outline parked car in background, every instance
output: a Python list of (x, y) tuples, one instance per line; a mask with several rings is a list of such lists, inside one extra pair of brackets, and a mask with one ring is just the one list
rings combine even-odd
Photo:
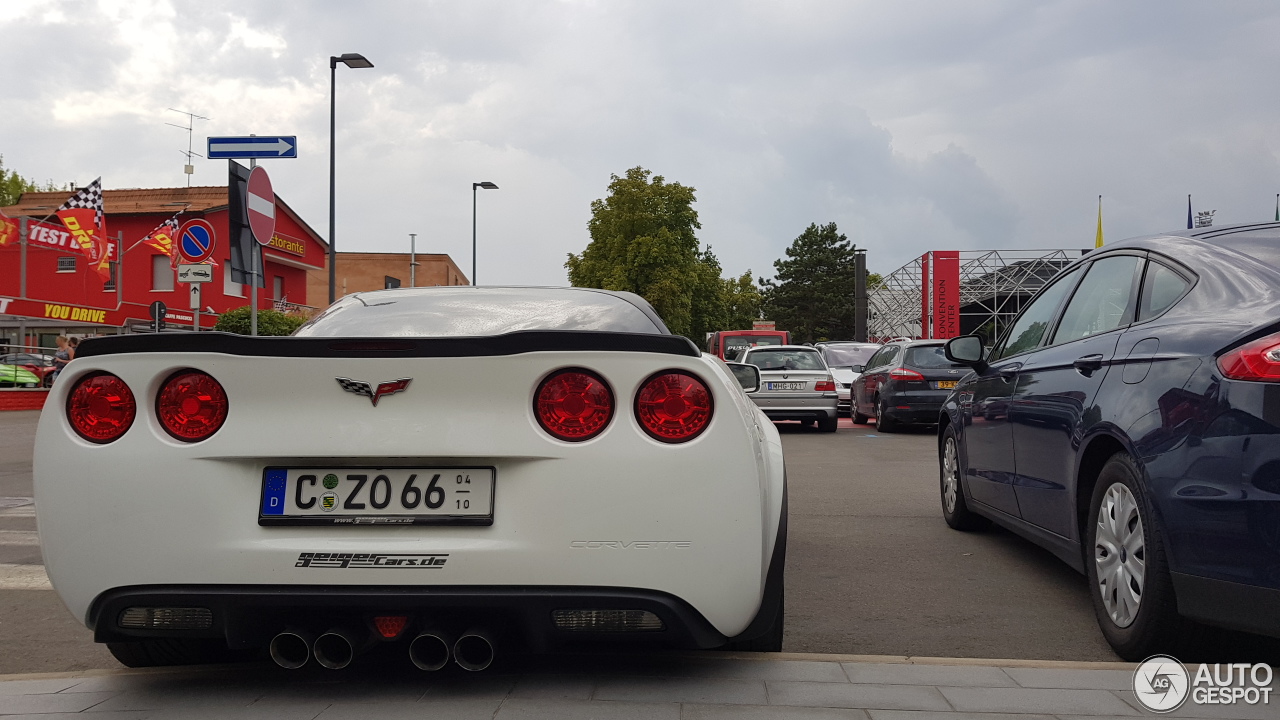
[(986, 354), (977, 335), (949, 340), (947, 353), (977, 371), (963, 378), (947, 401), (939, 430), (940, 495), (944, 519), (955, 529), (971, 529), (993, 520), (1046, 548), (1086, 575), (1101, 632), (1118, 655), (1130, 661), (1182, 650), (1206, 624), (1280, 637), (1280, 222), (1247, 226), (1219, 227), (1123, 241), (1092, 252), (1064, 270), (1034, 298)]
[(759, 390), (749, 395), (770, 420), (798, 420), (807, 425), (817, 425), (822, 432), (836, 432), (838, 420), (836, 384), (819, 351), (813, 347), (784, 345), (780, 346), (757, 346), (742, 353), (740, 362), (756, 366), (760, 371), (761, 380)]
[(52, 385), (53, 374), (57, 369), (54, 363), (54, 357), (49, 355), (30, 353), (12, 353), (0, 356), (0, 364), (20, 366), (38, 377), (41, 385), (48, 387)]
[(736, 331), (719, 331), (708, 334), (707, 339), (708, 352), (724, 360), (731, 360), (732, 357), (741, 355), (742, 350), (752, 347), (766, 345), (776, 346), (790, 344), (790, 336), (788, 331), (768, 330), (738, 330)]
[(969, 372), (969, 367), (947, 360), (944, 355), (943, 340), (906, 340), (887, 343), (869, 359), (853, 389), (852, 414), (855, 423), (866, 423), (870, 416), (874, 416), (877, 431), (894, 433), (901, 424), (936, 423), (943, 404), (959, 379)]
[(815, 346), (822, 355), (837, 384), (838, 403), (837, 408), (840, 414), (851, 414), (851, 399), (852, 387), (861, 374), (866, 363), (881, 346), (877, 343), (865, 343), (849, 341), (818, 342)]
[(33, 388), (40, 387), (42, 381), (38, 376), (21, 366), (9, 364), (0, 364), (0, 387), (16, 387)]

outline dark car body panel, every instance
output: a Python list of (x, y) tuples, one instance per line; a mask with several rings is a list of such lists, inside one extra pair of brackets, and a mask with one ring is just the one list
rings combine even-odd
[[(1053, 551), (1079, 571), (1090, 556), (1081, 542), (1094, 479), (1102, 461), (1117, 449), (1125, 450), (1141, 464), (1151, 507), (1163, 527), (1180, 613), (1214, 624), (1280, 636), (1280, 408), (1280, 383), (1227, 380), (1215, 364), (1220, 354), (1247, 342), (1280, 331), (1280, 269), (1221, 243), (1174, 235), (1130, 239), (1084, 256), (1078, 265), (1119, 253), (1139, 253), (1187, 275), (1189, 287), (1169, 310), (1149, 319), (1128, 315), (1120, 327), (1072, 342), (1035, 349), (992, 362), (991, 366), (962, 380), (943, 408), (941, 420), (955, 428), (959, 442), (964, 494), (973, 510)], [(1098, 354), (1099, 365), (1087, 378), (1074, 361)], [(1257, 226), (1280, 237), (1280, 223)], [(1001, 465), (1003, 449), (1010, 448), (1011, 468)], [(1001, 372), (1015, 375), (1012, 390)]]

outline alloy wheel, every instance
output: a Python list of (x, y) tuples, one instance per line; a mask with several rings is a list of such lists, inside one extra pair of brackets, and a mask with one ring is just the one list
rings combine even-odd
[(959, 486), (958, 469), (958, 455), (955, 437), (946, 437), (943, 460), (943, 484), (942, 491), (944, 507), (948, 514), (954, 513), (956, 509)]
[(1136, 619), (1142, 600), (1146, 568), (1145, 536), (1141, 514), (1136, 499), (1128, 487), (1121, 483), (1114, 483), (1106, 491), (1098, 511), (1095, 538), (1095, 558), (1098, 588), (1105, 609), (1117, 627), (1126, 628)]

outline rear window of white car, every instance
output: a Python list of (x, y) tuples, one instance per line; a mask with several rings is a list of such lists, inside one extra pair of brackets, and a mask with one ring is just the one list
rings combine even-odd
[(295, 336), (328, 337), (452, 337), (487, 336), (527, 330), (624, 332), (647, 334), (669, 334), (659, 320), (652, 318), (634, 302), (615, 294), (575, 288), (496, 288), (463, 286), (388, 290), (353, 294), (341, 299), (299, 329)]
[(827, 370), (817, 351), (779, 348), (757, 348), (748, 352), (745, 362), (756, 366), (762, 370)]

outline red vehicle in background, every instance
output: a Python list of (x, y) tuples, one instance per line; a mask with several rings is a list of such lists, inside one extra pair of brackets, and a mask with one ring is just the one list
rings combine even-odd
[(708, 352), (717, 356), (723, 360), (733, 360), (739, 353), (748, 348), (763, 345), (790, 345), (790, 336), (788, 331), (770, 330), (740, 330), (738, 331), (719, 331), (707, 334), (707, 348)]

